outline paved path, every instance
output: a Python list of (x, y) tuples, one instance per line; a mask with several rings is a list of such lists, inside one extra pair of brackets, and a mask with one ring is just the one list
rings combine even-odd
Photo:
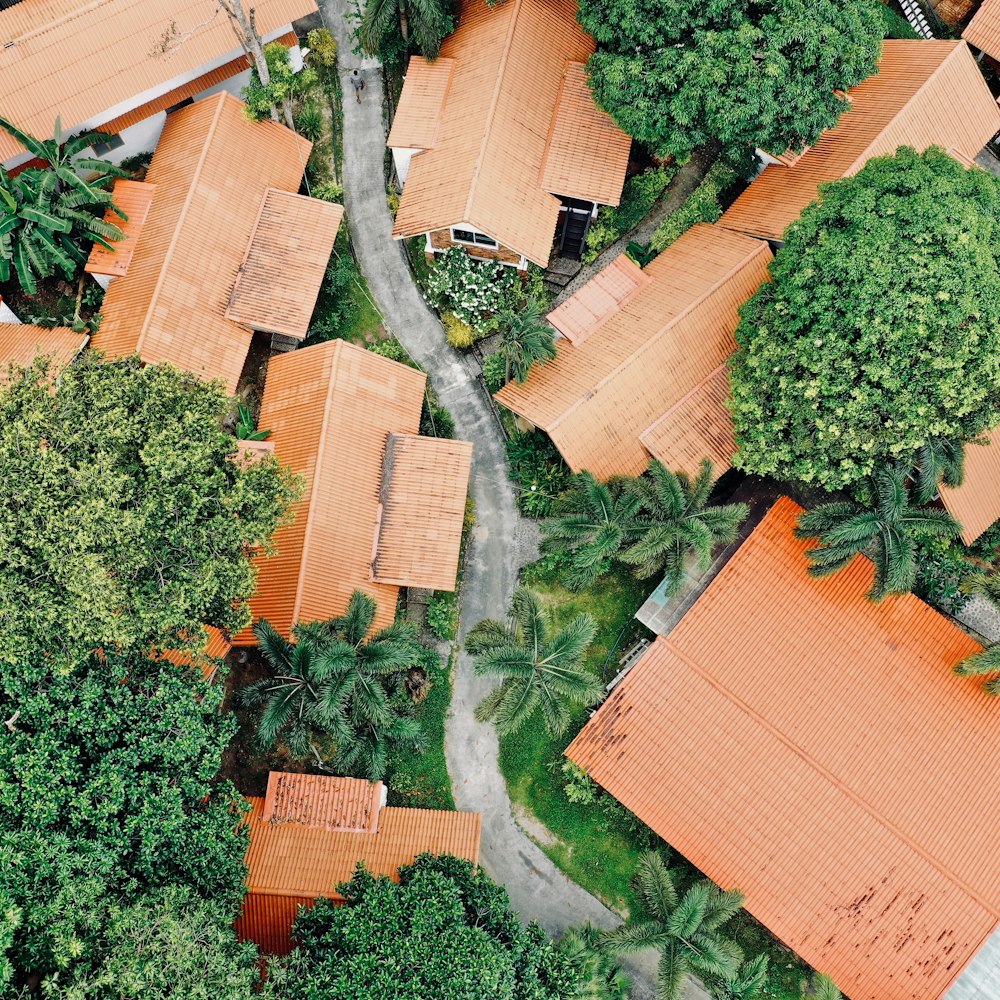
[[(503, 616), (522, 564), (534, 557), (537, 547), (536, 527), (519, 516), (507, 470), (503, 439), (488, 401), (476, 381), (476, 367), (448, 346), (439, 322), (414, 285), (402, 244), (393, 241), (383, 179), (384, 145), (380, 72), (376, 62), (355, 57), (345, 15), (350, 0), (319, 0), (324, 19), (337, 40), (339, 66), (345, 91), (343, 176), (347, 215), (356, 255), (386, 327), (427, 370), (443, 405), (452, 413), (459, 435), (475, 445), (470, 489), (476, 503), (477, 523), (465, 568), (460, 638), (481, 618)], [(498, 745), (493, 726), (475, 723), (472, 710), (492, 684), (473, 675), (468, 656), (459, 656), (452, 706), (446, 729), (447, 762), (458, 807), (483, 813), (481, 860), (488, 873), (507, 888), (514, 908), (526, 919), (536, 919), (551, 934), (588, 921), (606, 928), (621, 922), (609, 909), (568, 879), (516, 825), (498, 763)], [(655, 978), (655, 955), (648, 954), (629, 964), (638, 997), (650, 996)], [(357, 104), (346, 76), (359, 65), (367, 81), (362, 102)], [(706, 997), (700, 990), (691, 994), (691, 1000)]]

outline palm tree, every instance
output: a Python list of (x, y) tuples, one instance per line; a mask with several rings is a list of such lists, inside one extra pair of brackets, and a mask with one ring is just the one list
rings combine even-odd
[(570, 706), (593, 704), (604, 690), (599, 679), (580, 663), (596, 632), (594, 621), (588, 614), (581, 614), (553, 635), (554, 628), (551, 616), (544, 608), (538, 596), (520, 586), (514, 593), (508, 622), (486, 619), (473, 629), (466, 641), (466, 649), (475, 657), (474, 668), (477, 674), (502, 677), (502, 682), (475, 708), (478, 721), (494, 720), (499, 734), (504, 735), (518, 731), (537, 710), (541, 710), (548, 731), (554, 735), (562, 734), (570, 724)]
[(824, 974), (817, 974), (815, 982), (811, 990), (807, 995), (810, 1000), (843, 1000), (842, 994), (830, 977)]
[(733, 541), (740, 525), (750, 511), (744, 503), (710, 506), (708, 500), (715, 484), (711, 461), (703, 460), (698, 476), (692, 479), (685, 472), (673, 473), (659, 460), (653, 459), (644, 475), (628, 485), (637, 500), (639, 509), (636, 541), (621, 552), (619, 559), (635, 568), (636, 577), (643, 578), (662, 573), (665, 578), (667, 596), (672, 596), (680, 589), (689, 560), (695, 558), (700, 569), (707, 570), (715, 546)]
[[(53, 140), (40, 140), (23, 131), (7, 119), (0, 117), (0, 126), (37, 158), (48, 162), (45, 168), (28, 168), (13, 178), (0, 170), (0, 282), (9, 280), (13, 269), (22, 288), (29, 296), (37, 293), (37, 278), (50, 277), (58, 268), (69, 280), (85, 262), (92, 243), (97, 242), (113, 250), (113, 242), (122, 238), (122, 229), (103, 220), (104, 209), (111, 206), (123, 220), (128, 218), (112, 201), (112, 195), (106, 188), (113, 177), (127, 175), (124, 170), (97, 158), (78, 155), (102, 137), (101, 133), (90, 132), (64, 141), (60, 121), (56, 118)], [(100, 171), (100, 176), (84, 179), (77, 170)]]
[(613, 954), (622, 955), (654, 948), (660, 950), (657, 1000), (678, 1000), (682, 997), (687, 977), (697, 975), (713, 981), (735, 978), (744, 958), (738, 945), (721, 934), (719, 929), (739, 911), (743, 903), (743, 895), (737, 891), (725, 892), (708, 880), (696, 882), (682, 896), (676, 888), (675, 875), (669, 870), (660, 854), (648, 851), (639, 861), (635, 884), (648, 915), (630, 920), (605, 936), (605, 947)]
[(713, 995), (719, 1000), (760, 1000), (764, 995), (764, 990), (767, 985), (767, 976), (769, 960), (767, 955), (762, 954), (744, 963), (734, 975), (720, 978)]
[(421, 649), (413, 623), (397, 621), (369, 637), (376, 611), (374, 599), (360, 591), (353, 592), (344, 616), (295, 627), (296, 643), (288, 642), (265, 620), (254, 625), (259, 645), (274, 673), (241, 689), (240, 700), (243, 705), (264, 705), (258, 727), (259, 743), (270, 747), (284, 730), (289, 730), (288, 743), (292, 751), (303, 755), (311, 747), (310, 733), (316, 730), (329, 733), (337, 743), (336, 765), (342, 769), (360, 770), (372, 780), (384, 776), (389, 748), (419, 749), (423, 740), (418, 724), (406, 714), (406, 708), (398, 694), (400, 674), (418, 662)]
[(404, 0), (367, 0), (358, 28), (358, 37), (363, 51), (369, 55), (378, 55), (397, 29), (405, 43), (409, 42), (411, 27), (414, 40), (421, 53), (431, 59), (437, 58), (443, 38), (455, 28), (446, 0), (410, 0), (409, 6)]
[(616, 479), (604, 484), (587, 470), (574, 477), (568, 490), (558, 500), (555, 516), (542, 523), (546, 551), (564, 554), (571, 567), (562, 582), (571, 590), (583, 590), (608, 572), (624, 546), (635, 532), (639, 501), (635, 491), (626, 488), (626, 479)]
[(916, 488), (916, 500), (923, 505), (930, 502), (938, 491), (939, 484), (954, 487), (960, 486), (964, 478), (964, 446), (962, 442), (954, 439), (937, 437), (929, 440), (915, 452), (912, 463), (912, 474)]
[(554, 340), (555, 332), (543, 317), (537, 305), (532, 302), (518, 313), (505, 313), (501, 320), (500, 342), (496, 352), (505, 360), (505, 381), (509, 382), (513, 378), (520, 383), (526, 381), (530, 370), (534, 364), (553, 359), (556, 355)]
[(813, 576), (822, 577), (843, 569), (859, 554), (866, 554), (875, 565), (875, 580), (867, 597), (877, 602), (889, 595), (910, 592), (916, 581), (917, 567), (915, 535), (919, 533), (948, 538), (958, 536), (961, 527), (946, 511), (912, 506), (902, 469), (887, 466), (876, 470), (863, 493), (864, 500), (836, 501), (819, 505), (799, 517), (795, 536), (804, 539), (817, 539), (818, 545), (807, 552), (810, 563), (809, 571)]
[(572, 962), (577, 974), (577, 981), (573, 993), (569, 995), (568, 1000), (627, 1000), (630, 995), (630, 981), (602, 946), (602, 933), (590, 925), (578, 928), (569, 928), (558, 943), (559, 950)]
[(968, 677), (993, 677), (983, 685), (988, 694), (1000, 695), (1000, 644), (993, 644), (982, 651), (965, 658), (955, 667), (955, 671), (958, 675)]

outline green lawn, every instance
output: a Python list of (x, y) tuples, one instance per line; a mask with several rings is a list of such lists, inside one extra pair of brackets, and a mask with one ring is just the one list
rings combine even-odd
[[(610, 797), (602, 794), (593, 804), (571, 803), (566, 796), (562, 769), (564, 750), (587, 719), (586, 710), (576, 715), (566, 735), (552, 739), (537, 718), (515, 736), (500, 739), (500, 763), (513, 803), (538, 819), (551, 834), (552, 842), (540, 844), (547, 855), (572, 879), (624, 917), (638, 909), (631, 880), (639, 855), (648, 848), (667, 848), (663, 841)], [(639, 583), (621, 569), (599, 582), (597, 586), (577, 595), (558, 585), (558, 574), (544, 559), (525, 569), (524, 582), (543, 596), (560, 624), (581, 611), (588, 611), (598, 623), (598, 634), (589, 656), (590, 663), (608, 679), (616, 673), (621, 650), (646, 631), (634, 621), (605, 668), (604, 663), (615, 640), (654, 585), (654, 581)], [(810, 969), (744, 911), (728, 927), (749, 958), (765, 951), (770, 957), (768, 986), (765, 996), (771, 1000), (800, 1000)], [(703, 875), (679, 855), (671, 852), (671, 866), (683, 872), (682, 888)]]

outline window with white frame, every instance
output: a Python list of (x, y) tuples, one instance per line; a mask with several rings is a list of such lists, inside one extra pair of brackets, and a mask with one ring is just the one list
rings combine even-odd
[(451, 230), (451, 238), (453, 242), (466, 244), (474, 246), (481, 246), (495, 249), (499, 246), (497, 241), (483, 233), (470, 229), (453, 227)]
[(95, 156), (100, 157), (105, 155), (113, 150), (124, 146), (124, 141), (119, 134), (110, 134), (102, 141), (95, 142), (91, 147)]

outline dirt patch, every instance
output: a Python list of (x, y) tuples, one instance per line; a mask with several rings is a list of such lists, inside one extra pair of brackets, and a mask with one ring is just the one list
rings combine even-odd
[(516, 803), (512, 803), (513, 814), (518, 827), (540, 846), (544, 848), (559, 845), (565, 846), (542, 822), (522, 806)]

